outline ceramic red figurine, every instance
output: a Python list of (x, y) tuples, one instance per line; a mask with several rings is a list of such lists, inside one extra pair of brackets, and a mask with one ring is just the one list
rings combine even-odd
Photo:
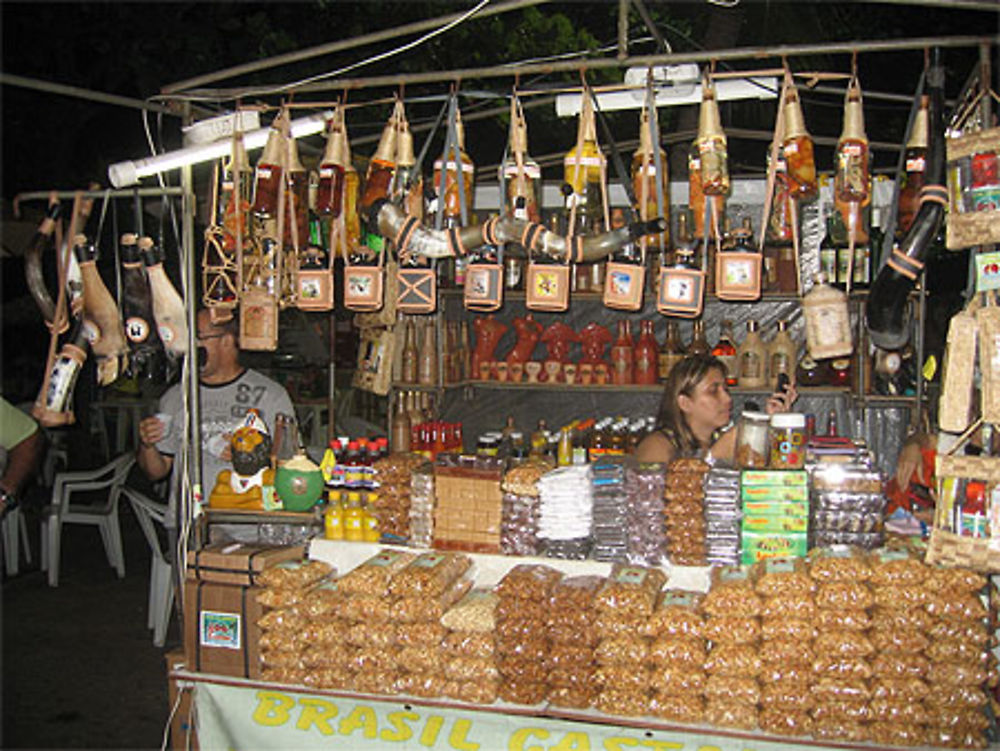
[(474, 323), (476, 341), (475, 348), (472, 355), (472, 371), (471, 378), (484, 380), (481, 367), (482, 363), (492, 363), (495, 358), (495, 351), (502, 337), (509, 327), (500, 322), (492, 315), (477, 317)]
[(543, 329), (540, 323), (535, 320), (532, 314), (528, 312), (527, 316), (515, 318), (513, 324), (516, 334), (517, 340), (514, 347), (507, 355), (505, 359), (508, 367), (515, 363), (525, 363), (529, 361), (534, 350), (541, 337)]
[(597, 323), (591, 322), (579, 332), (578, 336), (582, 347), (582, 357), (579, 363), (594, 365), (601, 364), (608, 365), (604, 357), (604, 352), (606, 348), (613, 340), (612, 336), (608, 329)]
[(541, 341), (547, 346), (547, 355), (546, 360), (554, 360), (564, 363), (569, 361), (569, 351), (571, 343), (579, 341), (577, 334), (571, 327), (561, 322), (556, 322), (547, 327), (542, 334)]

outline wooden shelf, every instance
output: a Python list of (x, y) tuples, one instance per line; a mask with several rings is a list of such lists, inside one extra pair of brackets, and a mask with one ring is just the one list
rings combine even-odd
[[(468, 380), (449, 384), (442, 387), (447, 390), (467, 388), (478, 388), (495, 390), (542, 391), (590, 391), (610, 393), (620, 392), (625, 393), (662, 393), (664, 384), (646, 385), (584, 384), (548, 383), (538, 383), (499, 381)], [(800, 397), (817, 396), (850, 396), (850, 389), (843, 387), (798, 387)], [(730, 387), (730, 393), (740, 395), (770, 395), (773, 390)], [(404, 384), (394, 384), (396, 388), (403, 390), (412, 388)], [(430, 387), (421, 387), (426, 390)]]

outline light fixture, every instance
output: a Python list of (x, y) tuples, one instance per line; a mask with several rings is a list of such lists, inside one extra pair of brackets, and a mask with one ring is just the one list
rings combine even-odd
[[(693, 64), (658, 66), (652, 68), (656, 107), (674, 106), (700, 103), (702, 98), (701, 75), (697, 65)], [(753, 76), (745, 78), (721, 79), (713, 83), (718, 101), (746, 99), (774, 99), (778, 98), (779, 84), (777, 77), (761, 76)], [(647, 68), (630, 68), (626, 72), (622, 90), (598, 92), (596, 96), (600, 109), (604, 111), (638, 109), (644, 106), (646, 98), (645, 84), (647, 73)], [(556, 114), (562, 118), (578, 114), (581, 106), (582, 93), (568, 93), (556, 95)]]
[[(109, 180), (116, 189), (136, 184), (141, 178), (195, 164), (221, 158), (230, 154), (233, 143), (228, 137), (214, 142), (185, 147), (171, 152), (136, 160), (123, 161), (110, 165), (108, 169)], [(293, 139), (320, 133), (325, 129), (326, 123), (333, 115), (332, 111), (328, 110), (291, 121), (290, 132)], [(264, 147), (271, 128), (265, 127), (243, 133), (244, 146), (247, 151)]]

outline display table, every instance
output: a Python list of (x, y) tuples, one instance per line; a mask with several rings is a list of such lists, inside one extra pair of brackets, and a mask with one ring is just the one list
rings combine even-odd
[(873, 749), (873, 745), (842, 743), (825, 745), (805, 740), (695, 726), (672, 725), (647, 718), (613, 718), (590, 711), (563, 711), (500, 703), (484, 706), (451, 701), (415, 700), (330, 691), (318, 691), (179, 670), (169, 675), (180, 684), (193, 683), (197, 734), (200, 751), (239, 749), (275, 750), (349, 748), (357, 751), (385, 749), (432, 749), (466, 751), (570, 751), (644, 749), (691, 751), (790, 751), (794, 749)]

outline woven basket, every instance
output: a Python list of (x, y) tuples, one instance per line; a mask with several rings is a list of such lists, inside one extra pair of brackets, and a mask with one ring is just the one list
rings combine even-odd
[[(1000, 242), (1000, 210), (959, 213), (953, 205), (946, 218), (947, 228), (946, 245), (949, 250), (958, 250), (973, 246)], [(957, 173), (957, 167), (953, 170), (953, 163), (978, 153), (993, 151), (1000, 152), (1000, 128), (992, 128), (949, 139), (947, 143), (947, 157), (949, 174)], [(956, 197), (955, 188), (950, 186), (953, 204)]]
[[(1000, 539), (966, 537), (943, 529), (943, 506), (939, 504), (925, 557), (926, 563), (954, 567), (964, 567), (986, 573), (1000, 573)], [(938, 456), (936, 470), (939, 486), (944, 477), (954, 477), (984, 480), (990, 482), (1000, 482), (1000, 458), (977, 456)]]

